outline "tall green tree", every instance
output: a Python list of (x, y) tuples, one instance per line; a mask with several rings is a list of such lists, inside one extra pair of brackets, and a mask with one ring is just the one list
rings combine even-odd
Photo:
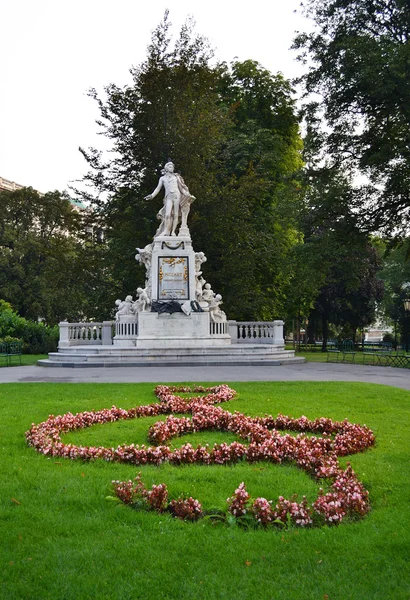
[(380, 254), (374, 246), (367, 233), (362, 231), (359, 217), (355, 209), (358, 193), (345, 173), (333, 168), (325, 167), (309, 173), (310, 182), (305, 199), (306, 203), (303, 224), (304, 239), (303, 254), (309, 257), (312, 270), (310, 276), (316, 285), (315, 293), (309, 315), (310, 333), (313, 334), (314, 325), (322, 333), (325, 350), (330, 325), (342, 327), (353, 336), (357, 330), (369, 325), (375, 320), (377, 307), (382, 299), (384, 287), (379, 275), (382, 265)]
[(0, 294), (3, 299), (11, 303), (21, 316), (33, 320), (40, 318), (52, 325), (65, 318), (77, 320), (85, 316), (89, 317), (94, 316), (92, 307), (96, 302), (92, 295), (96, 280), (100, 280), (100, 273), (93, 254), (95, 243), (90, 225), (81, 213), (74, 210), (68, 198), (57, 192), (51, 192), (41, 196), (30, 187), (11, 192), (5, 191), (0, 193)]
[[(170, 32), (171, 24), (166, 10), (164, 19), (153, 32), (146, 59), (141, 65), (131, 68), (132, 84), (121, 88), (114, 84), (104, 87), (105, 99), (100, 98), (93, 88), (89, 94), (98, 104), (101, 117), (97, 122), (105, 136), (111, 141), (114, 157), (107, 161), (95, 147), (88, 150), (81, 149), (91, 169), (84, 179), (99, 191), (116, 193), (123, 188), (134, 190), (136, 194), (148, 194), (157, 183), (157, 174), (169, 156), (177, 165), (183, 165), (183, 173), (189, 181), (196, 181), (201, 188), (207, 188), (206, 166), (212, 163), (219, 146), (226, 119), (223, 111), (216, 106), (217, 88), (220, 72), (220, 68), (209, 66), (213, 54), (206, 39), (193, 31), (194, 25), (190, 20), (182, 27), (178, 38), (173, 44)], [(91, 199), (95, 204), (96, 199), (94, 195)]]
[(367, 176), (369, 183), (362, 186), (362, 226), (369, 230), (381, 230), (390, 235), (395, 235), (398, 230), (406, 230), (410, 216), (410, 34), (410, 6), (407, 0), (304, 0), (302, 10), (306, 16), (314, 21), (315, 26), (312, 32), (298, 34), (293, 45), (300, 52), (299, 57), (307, 66), (307, 73), (301, 77), (307, 96), (314, 99), (305, 104), (305, 113), (314, 149), (331, 158), (335, 166)]
[(379, 274), (384, 283), (385, 289), (385, 295), (381, 307), (382, 316), (393, 325), (395, 333), (400, 332), (402, 339), (410, 343), (410, 314), (404, 310), (404, 300), (410, 297), (410, 262), (409, 258), (410, 250), (410, 238), (407, 237), (399, 247), (389, 248), (383, 240), (378, 241), (379, 252), (383, 257), (383, 268)]
[(377, 304), (382, 300), (384, 288), (383, 283), (378, 275), (381, 268), (381, 263), (376, 249), (358, 235), (352, 244), (352, 238), (345, 240), (345, 244), (334, 247), (331, 256), (332, 264), (327, 274), (326, 280), (320, 291), (310, 315), (309, 320), (320, 321), (323, 339), (323, 349), (326, 349), (329, 329), (329, 324), (343, 327), (344, 331), (349, 333), (349, 337), (355, 338), (357, 330), (361, 330), (373, 323), (376, 315)]
[(113, 85), (105, 87), (105, 100), (91, 92), (99, 107), (103, 132), (112, 142), (115, 157), (106, 161), (96, 149), (82, 151), (91, 169), (84, 179), (99, 191), (109, 193), (104, 202), (93, 199), (105, 220), (108, 252), (113, 278), (120, 284), (115, 287), (124, 295), (131, 292), (144, 281), (143, 269), (134, 262), (135, 249), (150, 242), (157, 227), (155, 216), (161, 205), (161, 197), (148, 203), (142, 199), (156, 187), (163, 163), (171, 158), (198, 200), (192, 204), (189, 225), (196, 249), (206, 252), (208, 260), (204, 267), (204, 276), (224, 298), (224, 307), (229, 316), (241, 318), (271, 318), (282, 310), (283, 298), (281, 291), (282, 280), (287, 278), (287, 254), (297, 238), (295, 210), (300, 194), (296, 173), (301, 167), (301, 143), (290, 85), (280, 76), (274, 76), (253, 61), (231, 64), (211, 64), (212, 53), (205, 39), (195, 34), (191, 21), (183, 27), (175, 43), (171, 42), (169, 21), (167, 12), (163, 22), (155, 29), (145, 62), (131, 70), (132, 84), (123, 88)]
[(217, 105), (218, 93), (219, 68), (209, 66), (212, 53), (206, 40), (193, 32), (193, 24), (190, 20), (183, 26), (175, 43), (171, 39), (168, 11), (163, 20), (153, 32), (146, 59), (142, 64), (131, 69), (132, 83), (121, 88), (113, 83), (104, 89), (105, 98), (100, 98), (94, 89), (89, 94), (96, 100), (100, 113), (99, 125), (102, 133), (112, 144), (113, 155), (107, 159), (95, 148), (81, 150), (90, 168), (83, 180), (94, 189), (87, 197), (103, 219), (107, 245), (106, 256), (114, 284), (106, 300), (113, 306), (116, 297), (124, 297), (145, 281), (144, 269), (135, 262), (136, 249), (150, 243), (158, 225), (155, 217), (163, 200), (159, 197), (151, 202), (144, 201), (144, 197), (155, 188), (165, 162), (172, 159), (188, 183), (192, 193), (201, 199), (191, 208), (190, 225), (194, 231), (197, 217), (197, 205), (210, 195), (213, 185), (212, 167), (228, 121), (227, 116)]

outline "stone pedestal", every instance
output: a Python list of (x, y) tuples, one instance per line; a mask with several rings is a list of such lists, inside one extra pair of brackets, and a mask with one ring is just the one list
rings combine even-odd
[(69, 331), (70, 323), (66, 321), (63, 321), (59, 323), (60, 338), (59, 336), (59, 339), (58, 348), (65, 348), (70, 346), (69, 333)]
[(154, 301), (158, 300), (161, 301), (175, 299), (180, 301), (195, 300), (195, 253), (192, 247), (192, 242), (189, 234), (184, 236), (159, 236), (155, 238), (153, 242), (151, 272), (152, 281), (151, 294)]
[[(147, 310), (140, 310), (131, 315), (117, 314), (116, 332), (113, 342), (115, 346), (127, 348), (134, 346), (141, 349), (182, 348), (190, 348), (224, 346), (231, 344), (227, 320), (215, 323), (212, 319), (210, 312), (201, 310), (196, 302), (196, 275), (195, 254), (189, 232), (186, 228), (181, 230), (178, 236), (158, 236), (154, 238), (152, 245), (144, 249), (147, 270), (147, 280), (146, 287), (149, 291), (151, 304), (147, 304)], [(176, 304), (176, 309), (183, 305), (184, 312), (160, 312), (169, 302)], [(204, 302), (208, 310), (209, 304)]]
[(214, 333), (214, 325), (210, 320), (209, 312), (189, 314), (177, 313), (170, 314), (166, 313), (142, 312), (138, 316), (138, 329), (137, 348), (189, 348), (222, 346), (231, 345), (231, 338), (228, 331), (228, 325), (221, 322), (218, 333)]

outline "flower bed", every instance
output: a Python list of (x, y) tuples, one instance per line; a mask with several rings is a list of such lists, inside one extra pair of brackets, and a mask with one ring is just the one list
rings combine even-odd
[[(312, 525), (314, 521), (331, 524), (339, 523), (346, 517), (362, 516), (369, 511), (368, 492), (358, 480), (350, 465), (344, 470), (339, 466), (338, 457), (363, 451), (374, 444), (375, 439), (371, 430), (365, 426), (322, 418), (312, 421), (303, 416), (297, 420), (283, 415), (251, 418), (237, 412), (233, 414), (215, 405), (232, 400), (236, 392), (225, 385), (208, 388), (196, 388), (159, 386), (154, 390), (160, 402), (125, 410), (114, 406), (110, 409), (53, 416), (38, 425), (33, 425), (26, 434), (28, 444), (48, 456), (88, 460), (101, 458), (107, 461), (124, 462), (137, 465), (169, 463), (176, 465), (196, 463), (210, 465), (234, 464), (239, 461), (267, 461), (275, 463), (294, 463), (317, 480), (326, 479), (332, 482), (327, 494), (321, 489), (315, 502), (309, 507), (305, 498), (299, 504), (295, 499), (287, 500), (280, 496), (276, 504), (263, 498), (251, 499), (242, 482), (228, 502), (228, 513), (236, 518), (251, 516), (258, 523), (265, 526), (271, 523), (292, 523), (298, 526)], [(169, 415), (165, 421), (159, 421), (150, 428), (148, 436), (151, 446), (123, 445), (114, 448), (78, 446), (61, 442), (61, 434), (95, 424), (165, 414)], [(114, 482), (115, 493), (125, 504), (143, 505), (160, 512), (168, 509), (174, 516), (188, 520), (195, 520), (203, 515), (202, 508), (197, 500), (180, 498), (169, 502), (166, 484), (160, 484), (147, 491), (139, 475), (134, 482)], [(243, 439), (246, 443), (219, 444), (194, 447), (189, 443), (172, 451), (167, 444), (174, 437), (205, 430), (229, 431)], [(207, 394), (185, 399), (175, 393), (190, 392)], [(280, 434), (281, 430), (296, 431), (300, 435)], [(177, 417), (173, 415), (189, 413), (191, 417)]]

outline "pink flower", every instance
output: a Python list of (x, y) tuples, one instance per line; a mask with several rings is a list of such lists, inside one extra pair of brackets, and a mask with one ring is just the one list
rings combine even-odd
[(240, 517), (245, 515), (247, 511), (247, 504), (251, 496), (247, 492), (244, 482), (242, 482), (235, 491), (234, 495), (227, 499), (228, 509), (231, 514), (236, 517)]

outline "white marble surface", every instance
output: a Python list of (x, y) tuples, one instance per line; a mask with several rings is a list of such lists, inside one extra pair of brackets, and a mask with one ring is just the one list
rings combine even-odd
[(152, 193), (145, 197), (146, 200), (150, 200), (156, 196), (164, 188), (164, 204), (157, 216), (161, 223), (154, 237), (165, 235), (176, 236), (176, 228), (180, 222), (180, 235), (189, 235), (187, 223), (191, 203), (196, 199), (189, 191), (181, 175), (175, 172), (175, 168), (173, 162), (169, 162), (164, 165), (163, 173), (159, 180), (158, 185)]
[(210, 320), (209, 313), (204, 312), (200, 313), (191, 312), (189, 316), (184, 313), (176, 313), (172, 314), (164, 313), (151, 313), (139, 313), (137, 348), (176, 348), (222, 346), (231, 345), (231, 338), (229, 334), (216, 336), (210, 334)]

